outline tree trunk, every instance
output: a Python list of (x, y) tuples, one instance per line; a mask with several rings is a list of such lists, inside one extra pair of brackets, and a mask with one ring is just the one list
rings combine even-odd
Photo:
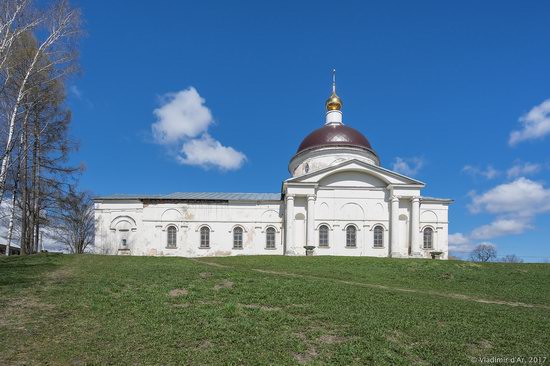
[(9, 167), (10, 158), (13, 147), (14, 134), (17, 115), (26, 93), (27, 83), (38, 59), (41, 48), (39, 48), (35, 54), (31, 63), (20, 85), (14, 106), (9, 119), (8, 136), (6, 142), (6, 147), (0, 168), (0, 205), (1, 205), (5, 189), (5, 184)]
[(27, 160), (28, 142), (28, 118), (29, 112), (27, 111), (23, 122), (22, 131), (22, 150), (20, 154), (21, 160), (20, 168), (21, 186), (21, 235), (20, 240), (21, 254), (24, 255), (29, 254), (27, 237), (28, 227), (28, 201), (27, 203), (28, 195), (27, 172), (28, 158)]
[(34, 166), (33, 175), (33, 206), (34, 204), (33, 213), (33, 246), (35, 252), (39, 252), (40, 208), (40, 199), (41, 195), (40, 188), (40, 142), (41, 144), (40, 135), (40, 118), (37, 118), (35, 122), (34, 135), (34, 141), (33, 162)]
[(19, 177), (19, 173), (18, 173), (14, 183), (11, 212), (10, 217), (8, 228), (8, 234), (7, 238), (6, 251), (5, 255), (8, 256), (10, 255), (11, 239), (12, 241), (13, 233), (14, 223), (16, 204), (17, 188)]

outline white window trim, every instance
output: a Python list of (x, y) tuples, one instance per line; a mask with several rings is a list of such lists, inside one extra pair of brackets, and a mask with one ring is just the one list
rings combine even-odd
[[(178, 234), (179, 230), (176, 224), (168, 224), (163, 231), (166, 231), (166, 244), (165, 249), (177, 249), (178, 247)], [(176, 229), (175, 246), (169, 246), (168, 239), (169, 241), (168, 234), (169, 236), (168, 229), (169, 227), (173, 227)]]
[[(240, 225), (235, 225), (231, 231), (230, 230), (233, 246), (232, 244), (232, 249), (237, 250), (243, 250), (244, 248), (244, 233), (246, 232), (244, 228)], [(239, 228), (242, 230), (241, 235), (241, 245), (240, 247), (236, 247), (235, 244), (235, 230), (237, 229)]]

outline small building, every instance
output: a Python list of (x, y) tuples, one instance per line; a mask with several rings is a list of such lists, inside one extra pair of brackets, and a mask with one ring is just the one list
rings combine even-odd
[(95, 248), (99, 253), (110, 254), (181, 256), (188, 257), (244, 255), (303, 255), (308, 254), (323, 255), (430, 258), (436, 256), (445, 260), (448, 256), (448, 208), (453, 200), (421, 196), (425, 183), (382, 167), (378, 156), (368, 140), (362, 133), (343, 123), (342, 104), (333, 84), (333, 91), (326, 103), (326, 119), (324, 125), (304, 138), (287, 166), (291, 177), (283, 181), (281, 193), (206, 193), (184, 192), (162, 195), (114, 195), (95, 198), (96, 234)]
[[(21, 254), (21, 250), (19, 246), (14, 246), (12, 243), (10, 246), (9, 255), (19, 255)], [(0, 244), (0, 255), (6, 255), (6, 251), (7, 245), (5, 244)]]

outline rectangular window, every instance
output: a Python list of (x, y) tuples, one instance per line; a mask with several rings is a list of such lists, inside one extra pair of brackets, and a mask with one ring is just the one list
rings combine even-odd
[(319, 231), (319, 246), (322, 247), (328, 247), (329, 245), (328, 228), (325, 226), (321, 226), (320, 230)]
[(424, 229), (423, 237), (423, 241), (424, 249), (432, 249), (433, 247), (433, 229), (429, 228), (425, 228), (427, 229)]
[(348, 227), (348, 228), (346, 231), (346, 246), (349, 247), (356, 247), (356, 229), (353, 227)]
[(381, 229), (382, 228), (376, 227), (374, 231), (374, 240), (373, 244), (375, 248), (382, 248), (384, 244), (383, 243), (383, 230)]
[(234, 241), (233, 245), (234, 249), (242, 249), (243, 247), (243, 236), (242, 231), (238, 230), (235, 230), (234, 233)]
[(167, 248), (176, 248), (177, 244), (177, 231), (175, 227), (171, 226), (167, 229)]
[(210, 235), (210, 231), (208, 228), (202, 227), (200, 233), (200, 248), (209, 248), (210, 241), (209, 239)]
[(431, 235), (426, 235), (425, 233), (424, 238), (424, 249), (432, 249), (432, 239)]
[(276, 248), (275, 243), (275, 230), (272, 228), (268, 228), (266, 232), (266, 249), (274, 249)]

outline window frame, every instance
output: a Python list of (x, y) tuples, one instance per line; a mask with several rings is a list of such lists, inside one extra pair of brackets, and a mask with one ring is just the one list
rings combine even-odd
[(266, 233), (265, 238), (265, 249), (273, 250), (276, 249), (276, 229), (272, 227), (267, 227), (265, 233)]
[(376, 225), (373, 229), (373, 248), (378, 248), (376, 249), (384, 248), (384, 234), (385, 228), (381, 225)]
[[(425, 250), (433, 250), (434, 248), (434, 229), (431, 227), (425, 227), (423, 230), (423, 241), (422, 248)], [(429, 242), (429, 246), (426, 245), (427, 241), (427, 233), (430, 233), (428, 234)]]
[[(233, 229), (233, 249), (243, 249), (243, 235), (244, 231), (242, 227), (238, 226)], [(237, 234), (241, 237), (238, 240), (237, 237), (236, 238)], [(238, 242), (238, 246), (237, 244)]]
[(199, 248), (202, 249), (209, 249), (210, 247), (210, 235), (211, 229), (207, 226), (202, 226), (199, 231), (200, 235)]
[[(328, 225), (324, 224), (323, 224), (321, 225), (320, 225), (318, 230), (319, 232), (318, 241), (319, 239), (319, 248), (329, 248), (330, 246), (329, 233), (330, 230)], [(324, 234), (326, 234), (326, 238), (322, 238)]]
[[(177, 227), (174, 225), (169, 225), (166, 229), (166, 234), (167, 232), (166, 239), (166, 248), (169, 249), (173, 249), (177, 248)], [(171, 239), (173, 239), (173, 243), (171, 243)], [(173, 234), (170, 233), (173, 232)]]
[[(358, 230), (356, 226), (352, 224), (350, 224), (345, 228), (346, 234), (346, 248), (357, 248), (357, 232)], [(353, 244), (351, 245), (350, 246), (351, 238), (353, 238)], [(353, 231), (353, 235), (352, 237), (350, 231)]]

